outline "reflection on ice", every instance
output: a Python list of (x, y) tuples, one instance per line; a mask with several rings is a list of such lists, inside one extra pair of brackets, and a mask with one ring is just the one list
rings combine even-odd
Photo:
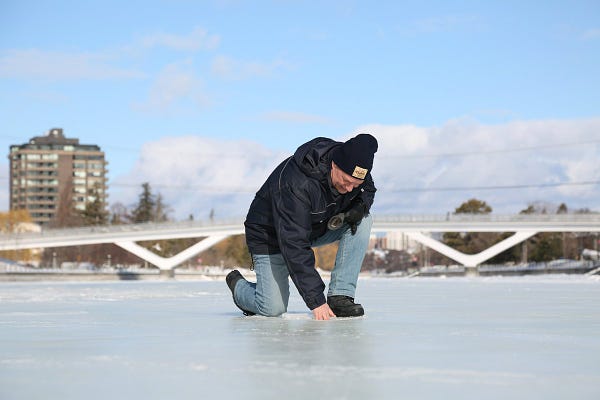
[(394, 399), (401, 398), (489, 398), (600, 399), (600, 337), (600, 280), (596, 277), (572, 276), (542, 276), (516, 278), (364, 279), (359, 282), (358, 299), (367, 309), (364, 318), (314, 321), (296, 292), (291, 295), (289, 312), (280, 318), (245, 317), (235, 308), (225, 282), (153, 282), (5, 283), (0, 286), (0, 398), (127, 399), (269, 398)]

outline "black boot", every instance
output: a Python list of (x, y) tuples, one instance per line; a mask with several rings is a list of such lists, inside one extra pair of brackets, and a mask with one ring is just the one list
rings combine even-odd
[(337, 317), (356, 317), (364, 315), (364, 310), (361, 304), (355, 304), (353, 298), (348, 296), (340, 295), (334, 295), (328, 297), (327, 302), (329, 306), (333, 312)]
[(239, 306), (235, 299), (234, 290), (237, 283), (240, 279), (244, 279), (245, 280), (241, 274), (238, 270), (233, 270), (233, 271), (229, 273), (226, 277), (226, 282), (233, 296), (233, 300), (236, 306), (242, 311), (244, 315), (249, 316), (255, 315), (256, 314), (246, 310), (245, 310)]

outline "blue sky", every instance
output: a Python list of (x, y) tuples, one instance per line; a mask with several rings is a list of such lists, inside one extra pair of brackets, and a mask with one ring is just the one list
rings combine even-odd
[[(176, 218), (192, 214), (202, 219), (211, 207), (220, 215), (243, 215), (254, 192), (271, 168), (300, 144), (318, 135), (343, 140), (359, 131), (369, 131), (379, 138), (380, 150), (373, 172), (380, 190), (375, 209), (383, 213), (446, 213), (473, 196), (489, 201), (497, 212), (517, 212), (533, 201), (565, 202), (572, 207), (588, 207), (600, 211), (600, 197), (599, 182), (600, 110), (600, 3), (596, 1), (379, 1), (144, 1), (3, 1), (0, 7), (0, 149), (24, 142), (55, 127), (63, 127), (67, 136), (102, 146), (109, 162), (110, 202), (134, 203), (140, 182), (150, 181), (173, 207)], [(0, 209), (8, 209), (6, 157), (0, 166)]]

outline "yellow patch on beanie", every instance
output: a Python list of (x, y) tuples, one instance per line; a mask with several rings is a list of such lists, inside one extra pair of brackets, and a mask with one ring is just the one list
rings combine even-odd
[(364, 180), (368, 172), (368, 170), (360, 167), (359, 166), (355, 166), (354, 173), (353, 171), (352, 176), (358, 179), (362, 179)]

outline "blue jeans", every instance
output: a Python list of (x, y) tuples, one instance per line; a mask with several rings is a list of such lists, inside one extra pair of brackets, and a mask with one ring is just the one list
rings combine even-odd
[[(282, 254), (272, 254), (260, 255), (252, 254), (257, 280), (256, 284), (245, 280), (239, 280), (234, 290), (236, 303), (245, 310), (264, 316), (279, 316), (287, 311), (289, 296), (289, 272)], [(358, 277), (368, 245), (372, 223), (372, 218), (369, 214), (359, 224), (356, 234), (352, 236), (349, 225), (345, 224), (339, 229), (334, 231), (329, 231), (311, 244), (314, 248), (340, 240), (334, 267), (329, 284), (328, 295), (346, 295), (354, 298)]]

